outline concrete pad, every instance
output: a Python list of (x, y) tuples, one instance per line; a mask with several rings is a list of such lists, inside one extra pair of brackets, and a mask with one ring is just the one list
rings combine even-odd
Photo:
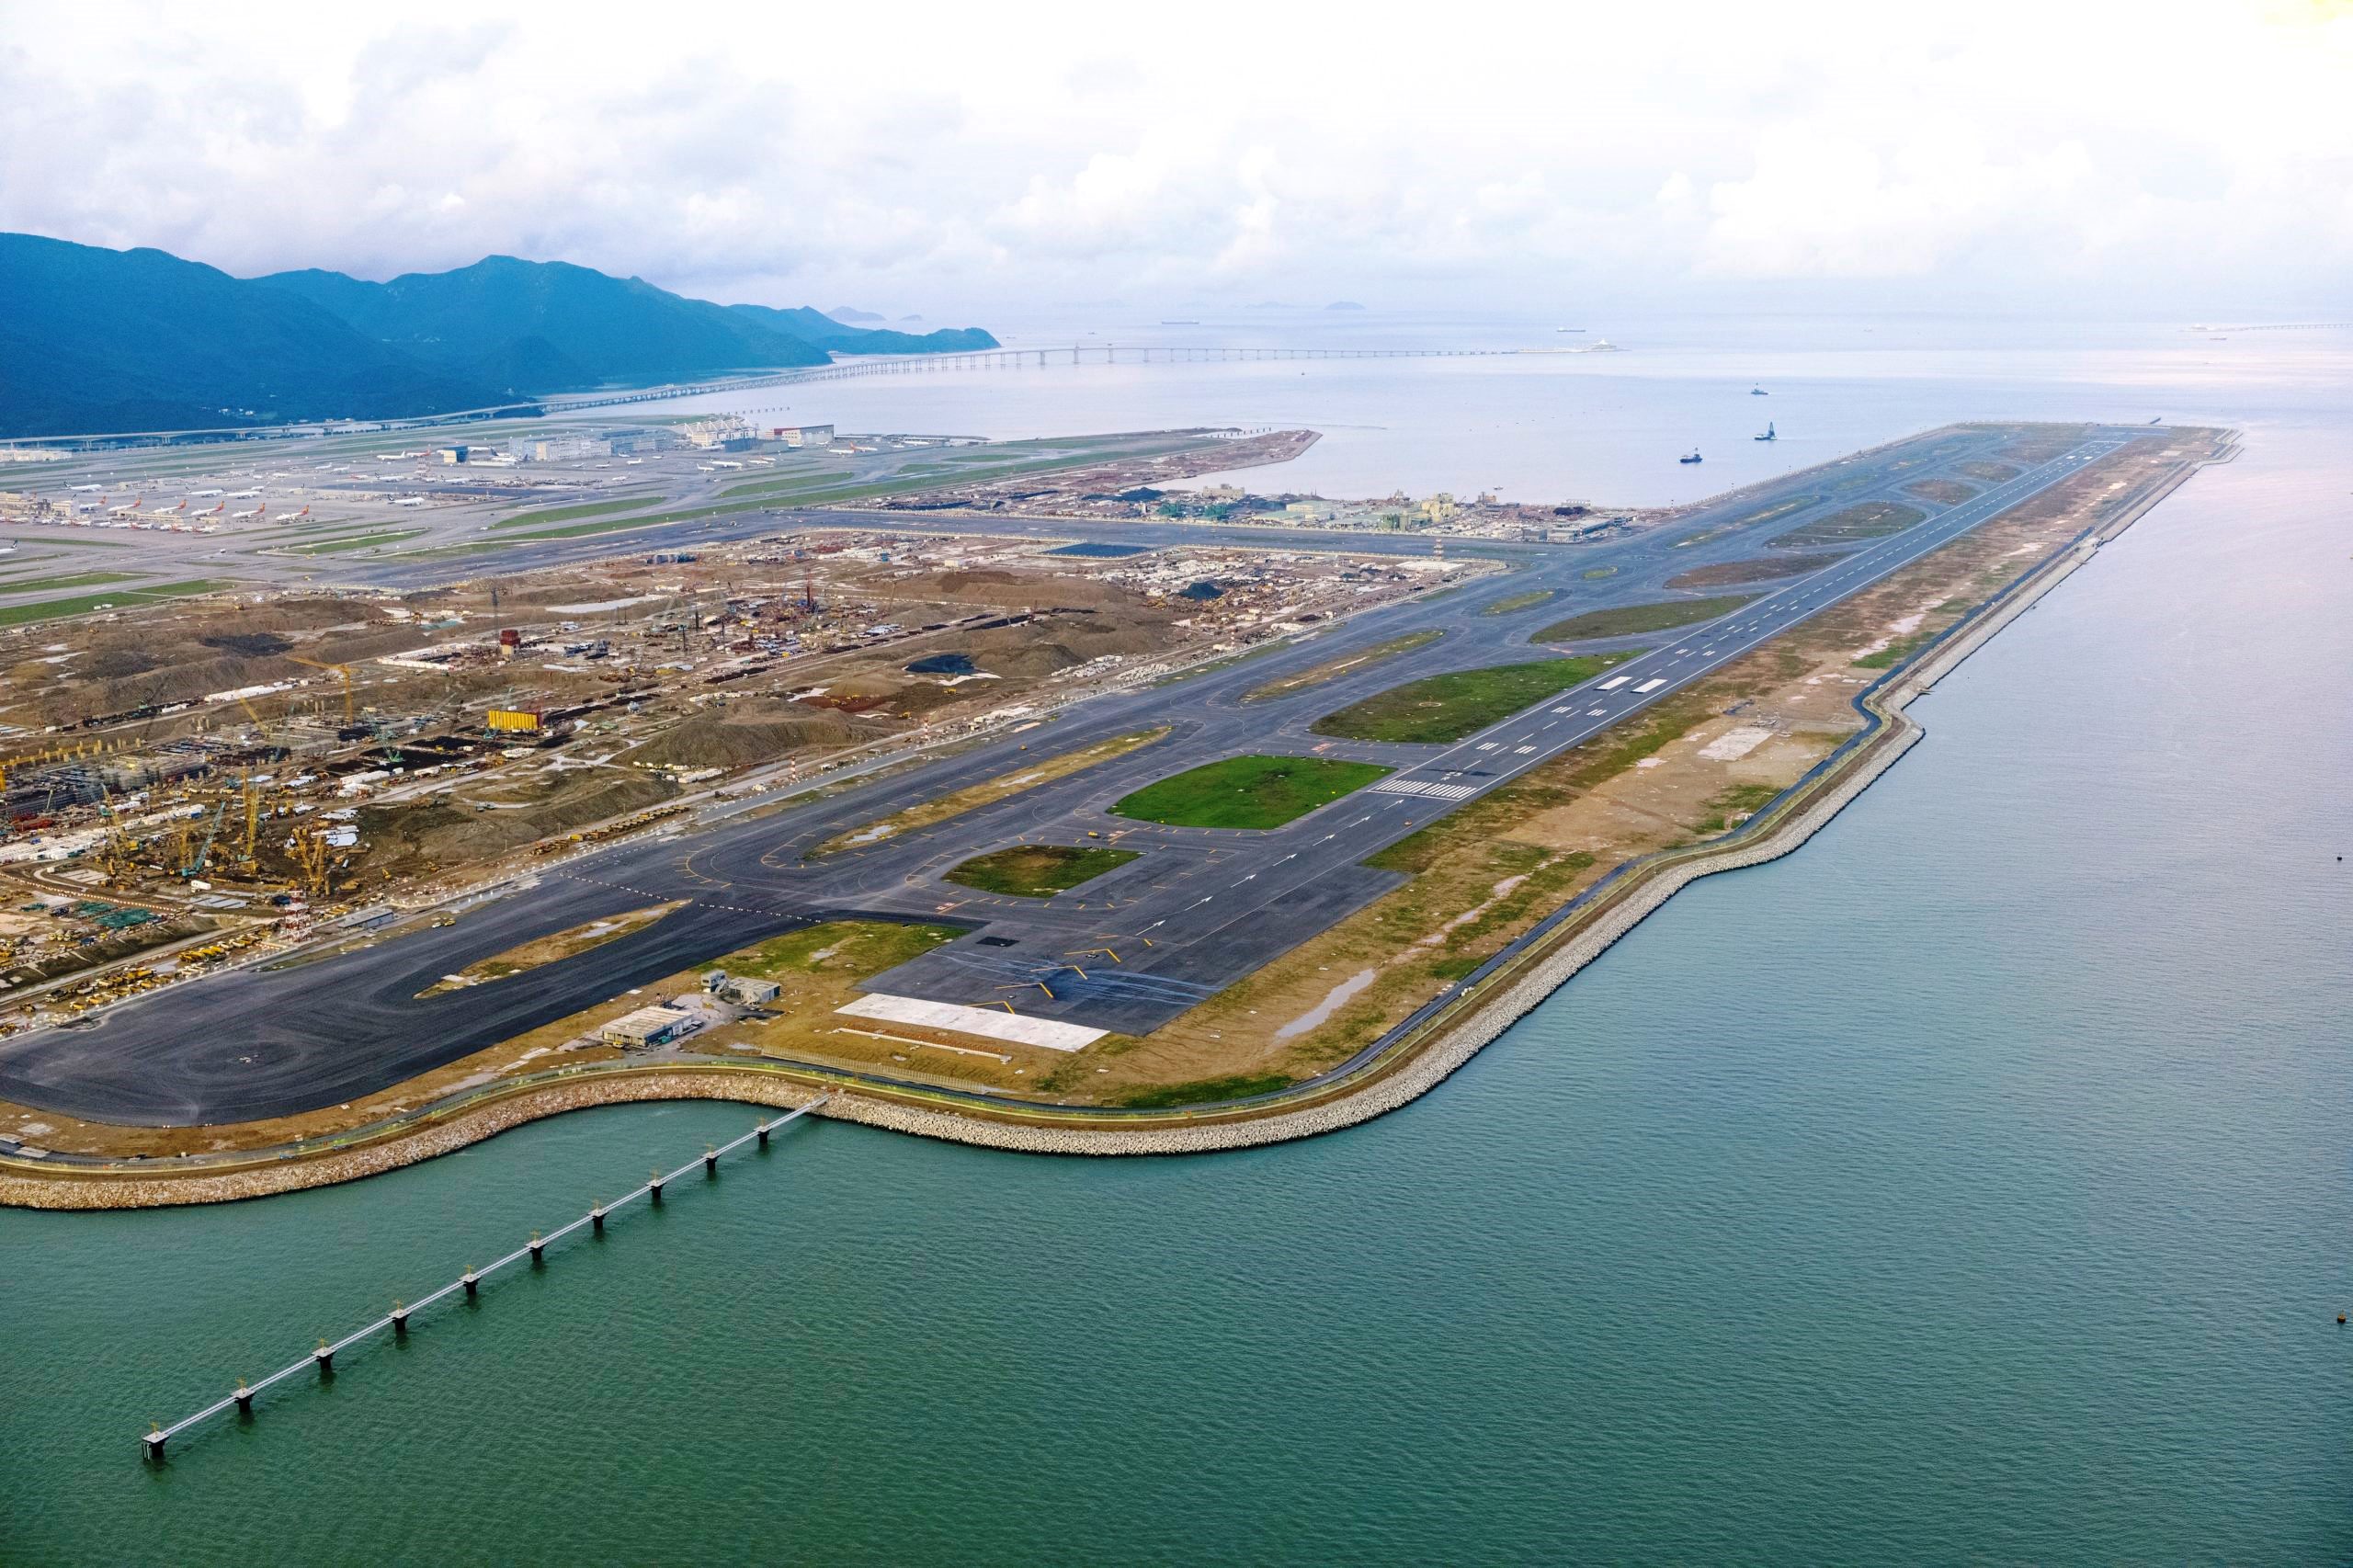
[(1764, 727), (1744, 726), (1728, 731), (1699, 750), (1699, 755), (1705, 759), (1716, 761), (1729, 761), (1740, 759), (1770, 737), (1773, 732)]
[(1102, 1038), (1108, 1031), (1051, 1020), (953, 1004), (876, 993), (836, 1009), (837, 1014), (870, 1019), (933, 1028), (1063, 1051), (1074, 1051)]

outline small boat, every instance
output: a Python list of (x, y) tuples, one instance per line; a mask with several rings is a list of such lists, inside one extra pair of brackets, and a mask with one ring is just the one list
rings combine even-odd
[(1759, 384), (1752, 387), (1751, 396), (1764, 396), (1770, 395)]
[(1703, 459), (1699, 451), (1695, 448), (1689, 454), (1678, 459), (1679, 462), (1685, 464), (1695, 464), (1702, 462)]
[(1756, 441), (1769, 442), (1779, 439), (1772, 422), (1768, 421), (1768, 430), (1753, 437)]
[(1556, 327), (1556, 333), (1566, 334), (1583, 334), (1586, 329), (1566, 326)]

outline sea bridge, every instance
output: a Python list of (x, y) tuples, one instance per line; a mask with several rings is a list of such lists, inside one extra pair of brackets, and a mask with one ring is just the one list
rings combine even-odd
[(609, 1216), (640, 1199), (659, 1206), (666, 1187), (702, 1165), (707, 1177), (715, 1178), (721, 1159), (750, 1143), (765, 1149), (774, 1132), (823, 1107), (832, 1096), (826, 1093), (777, 1119), (760, 1120), (753, 1130), (723, 1144), (708, 1147), (702, 1155), (669, 1172), (652, 1174), (645, 1183), (544, 1235), (534, 1231), (529, 1241), (480, 1269), (470, 1266), (462, 1275), (411, 1302), (395, 1301), (391, 1312), (331, 1342), (323, 1338), (311, 1353), (249, 1384), (241, 1379), (233, 1392), (168, 1426), (154, 1424), (142, 1439), (148, 1460), (161, 1463), (170, 1440), (234, 1408), (242, 1419), (252, 1419), (257, 1396), (297, 1374), (314, 1369), (320, 1380), (334, 1378), (335, 1356), (389, 1331), (396, 1340), (407, 1336), (411, 1316), (460, 1292), (473, 1300), (488, 1278), (528, 1258), (533, 1267), (544, 1265), (546, 1249), (585, 1227), (600, 1237)]

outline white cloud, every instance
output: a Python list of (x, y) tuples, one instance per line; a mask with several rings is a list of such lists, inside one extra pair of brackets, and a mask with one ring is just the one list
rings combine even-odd
[(889, 25), (717, 2), (670, 17), (634, 7), (511, 7), (422, 0), (394, 15), (283, 6), (220, 14), (157, 5), (13, 6), (0, 49), (0, 225), (110, 244), (153, 244), (241, 272), (323, 264), (377, 277), (510, 251), (779, 302), (860, 301), (934, 316), (1041, 300), (1357, 296), (1404, 305), (1589, 291), (1886, 290), (2032, 301), (2060, 293), (2202, 305), (2256, 296), (2342, 299), (2353, 263), (2353, 4), (2163, 0), (2135, 6), (1988, 0), (1961, 9), (1829, 4), (1415, 7), (899, 7)]

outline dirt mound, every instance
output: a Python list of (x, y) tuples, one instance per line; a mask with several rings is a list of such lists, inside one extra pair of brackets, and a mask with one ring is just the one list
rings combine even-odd
[(1108, 654), (1134, 655), (1159, 651), (1166, 642), (1157, 617), (1148, 622), (1108, 616), (1072, 615), (1044, 618), (1026, 625), (995, 629), (972, 638), (969, 653), (981, 670), (1010, 678), (1036, 678)]
[(370, 847), (363, 864), (371, 875), (379, 869), (392, 869), (396, 874), (494, 858), (538, 840), (656, 804), (676, 793), (675, 787), (651, 773), (598, 769), (578, 777), (541, 805), (524, 811), (477, 812), (457, 805), (437, 803), (362, 809), (358, 819), (361, 837)]
[(952, 571), (940, 574), (929, 584), (941, 594), (952, 597), (958, 596), (990, 597), (977, 593), (977, 590), (1007, 585), (1022, 581), (1016, 574), (994, 569), (975, 569), (964, 571)]
[(850, 722), (839, 714), (802, 704), (763, 702), (729, 705), (724, 710), (700, 712), (684, 718), (655, 737), (620, 755), (616, 760), (624, 764), (686, 768), (718, 767), (732, 769), (769, 762), (809, 745), (840, 744), (851, 734)]
[(1040, 642), (1006, 649), (987, 652), (977, 661), (985, 671), (1002, 676), (1033, 678), (1073, 667), (1086, 660), (1062, 642)]

